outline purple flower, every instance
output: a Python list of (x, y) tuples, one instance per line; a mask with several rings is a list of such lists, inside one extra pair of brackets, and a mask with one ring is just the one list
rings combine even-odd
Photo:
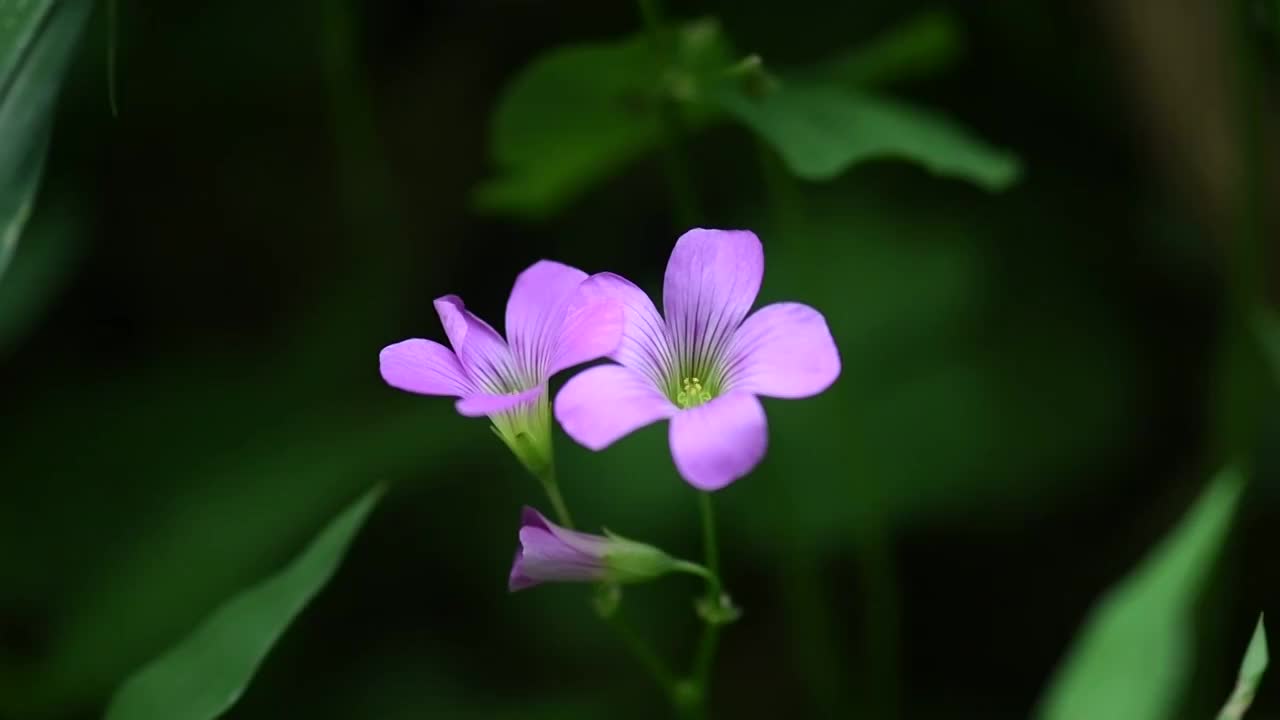
[(586, 272), (546, 259), (532, 265), (517, 277), (506, 307), (507, 341), (485, 322), (466, 310), (461, 299), (451, 294), (438, 298), (434, 304), (453, 350), (428, 339), (408, 339), (384, 348), (380, 354), (381, 377), (393, 387), (419, 394), (457, 397), (456, 410), (464, 416), (488, 416), (500, 436), (532, 471), (551, 461), (550, 413), (545, 391), (548, 379), (560, 370), (607, 355), (619, 345), (624, 317), (618, 302), (581, 291)]
[(676, 560), (657, 548), (613, 535), (601, 536), (569, 530), (552, 523), (534, 509), (526, 506), (523, 510), (517, 550), (509, 577), (508, 588), (512, 592), (547, 582), (637, 582), (652, 579), (675, 569), (704, 575), (705, 570), (693, 564)]
[(626, 318), (623, 341), (611, 357), (621, 364), (592, 367), (570, 379), (556, 398), (554, 414), (569, 435), (590, 449), (601, 450), (635, 429), (669, 418), (669, 441), (675, 465), (686, 481), (704, 491), (716, 490), (747, 474), (762, 460), (767, 444), (766, 416), (757, 397), (798, 398), (819, 394), (831, 385), (841, 372), (839, 355), (823, 315), (807, 305), (787, 302), (768, 305), (747, 317), (761, 285), (764, 264), (762, 245), (752, 232), (694, 229), (679, 237), (666, 268), (663, 296), (664, 318), (644, 292), (626, 279), (609, 273), (594, 276), (581, 286), (585, 294), (621, 300)]

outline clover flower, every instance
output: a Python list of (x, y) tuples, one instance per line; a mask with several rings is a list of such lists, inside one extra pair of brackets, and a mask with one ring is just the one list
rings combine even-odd
[(459, 297), (450, 294), (437, 299), (434, 304), (453, 350), (427, 339), (408, 339), (386, 347), (380, 352), (380, 371), (384, 380), (393, 387), (418, 394), (457, 397), (457, 411), (464, 416), (487, 416), (500, 437), (532, 472), (538, 474), (551, 463), (550, 411), (546, 390), (548, 378), (566, 368), (604, 356), (618, 347), (624, 318), (618, 302), (579, 291), (588, 275), (575, 268), (547, 260), (537, 262), (517, 276), (506, 307), (506, 340), (491, 326), (467, 310)]
[(763, 249), (757, 237), (749, 231), (692, 229), (678, 239), (665, 271), (662, 315), (644, 292), (628, 280), (608, 272), (590, 277), (579, 289), (585, 296), (618, 299), (626, 316), (622, 342), (610, 357), (618, 363), (589, 368), (570, 379), (555, 399), (555, 416), (570, 436), (591, 450), (601, 450), (635, 429), (669, 418), (669, 443), (676, 468), (686, 481), (705, 492), (719, 489), (750, 472), (763, 458), (767, 444), (766, 417), (757, 397), (800, 398), (820, 394), (837, 379), (841, 366), (838, 352), (823, 315), (805, 304), (786, 302), (768, 305), (747, 317), (761, 285), (764, 266)]

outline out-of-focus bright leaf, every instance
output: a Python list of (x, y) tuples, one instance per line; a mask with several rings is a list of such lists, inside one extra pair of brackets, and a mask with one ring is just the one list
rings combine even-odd
[(951, 64), (962, 51), (962, 35), (958, 24), (951, 15), (938, 11), (930, 11), (914, 17), (863, 45), (840, 54), (811, 68), (795, 73), (797, 79), (820, 79), (833, 83), (865, 88), (929, 76)]
[[(718, 23), (701, 19), (676, 28), (670, 35), (671, 68), (665, 75), (650, 37), (641, 34), (617, 42), (567, 46), (549, 51), (520, 72), (503, 94), (492, 120), (490, 147), (498, 175), (477, 187), (474, 200), (481, 210), (536, 217), (558, 210), (594, 183), (604, 179), (661, 142), (664, 111), (676, 111), (673, 100), (693, 100), (702, 90), (705, 73), (728, 66), (729, 55)], [(700, 104), (683, 103), (684, 110), (694, 113), (685, 121), (698, 123)]]
[(830, 84), (785, 83), (759, 94), (727, 88), (716, 95), (720, 103), (734, 117), (775, 148), (794, 175), (811, 180), (830, 180), (859, 162), (879, 158), (896, 158), (914, 162), (941, 176), (967, 180), (993, 192), (1007, 188), (1019, 176), (1019, 163), (1011, 153), (992, 147), (941, 115), (866, 93), (858, 93)]
[(1263, 617), (1260, 616), (1240, 668), (1237, 684), (1228, 700), (1218, 715), (1218, 720), (1241, 720), (1252, 703), (1263, 674), (1269, 664), (1269, 653)]
[(0, 276), (7, 267), (34, 203), (48, 143), (54, 106), (63, 77), (93, 3), (89, 0), (0, 0)]
[(210, 720), (223, 714), (243, 693), (264, 658), (289, 625), (334, 574), (346, 550), (381, 495), (382, 488), (374, 488), (337, 516), (291, 564), (275, 575), (231, 598), (177, 645), (138, 671), (123, 685), (113, 699), (106, 715), (107, 720)]
[(1052, 680), (1036, 714), (1043, 720), (1077, 720), (1081, 718), (1123, 718), (1127, 720), (1159, 720), (1172, 717), (1191, 666), (1194, 636), (1193, 609), (1229, 529), (1244, 482), (1236, 468), (1221, 470), (1174, 531), (1124, 580), (1099, 601)]

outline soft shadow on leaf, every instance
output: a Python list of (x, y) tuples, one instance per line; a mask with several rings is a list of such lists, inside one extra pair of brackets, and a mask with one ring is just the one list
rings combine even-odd
[(758, 95), (727, 87), (716, 96), (723, 108), (776, 149), (792, 172), (805, 180), (831, 180), (859, 162), (882, 158), (896, 158), (916, 163), (937, 175), (966, 180), (992, 192), (1005, 189), (1019, 177), (1019, 163), (1012, 154), (990, 146), (944, 116), (895, 101), (826, 84), (784, 83), (769, 92)]
[(1241, 720), (1252, 703), (1263, 675), (1269, 663), (1269, 653), (1263, 617), (1260, 615), (1240, 668), (1237, 684), (1228, 700), (1218, 715), (1218, 720)]
[(49, 139), (54, 106), (67, 67), (75, 49), (82, 28), (93, 6), (90, 0), (37, 0), (29, 2), (0, 2), (0, 276), (4, 272), (13, 254), (35, 200)]
[[(490, 147), (498, 176), (480, 184), (473, 199), (480, 210), (523, 216), (541, 216), (558, 211), (593, 184), (607, 178), (633, 160), (657, 146), (663, 134), (662, 106), (680, 100), (694, 100), (701, 90), (706, 72), (727, 66), (729, 55), (717, 22), (702, 20), (682, 25), (671, 34), (671, 69), (664, 75), (650, 39), (642, 33), (617, 42), (575, 45), (553, 49), (522, 70), (506, 89), (493, 116)], [(683, 102), (689, 124), (698, 124), (706, 113), (704, 104)]]
[(1035, 716), (1043, 720), (1077, 720), (1081, 718), (1123, 718), (1127, 720), (1160, 720), (1173, 717), (1191, 667), (1194, 636), (1194, 608), (1227, 534), (1245, 481), (1235, 468), (1221, 470), (1177, 527), (1125, 580), (1108, 592), (1095, 607), (1050, 684)]
[(239, 699), (268, 652), (298, 614), (334, 574), (349, 544), (382, 494), (382, 488), (374, 488), (335, 518), (290, 565), (278, 574), (230, 599), (176, 646), (137, 672), (119, 689), (108, 710), (106, 720), (209, 720), (219, 716)]

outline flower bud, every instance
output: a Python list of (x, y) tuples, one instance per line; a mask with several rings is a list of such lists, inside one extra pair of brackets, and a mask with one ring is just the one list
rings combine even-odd
[(673, 558), (658, 548), (609, 533), (597, 535), (570, 530), (554, 524), (532, 508), (524, 507), (519, 534), (519, 544), (509, 578), (509, 590), (516, 591), (545, 582), (594, 582), (631, 583), (648, 581), (675, 570), (702, 572), (700, 567)]

